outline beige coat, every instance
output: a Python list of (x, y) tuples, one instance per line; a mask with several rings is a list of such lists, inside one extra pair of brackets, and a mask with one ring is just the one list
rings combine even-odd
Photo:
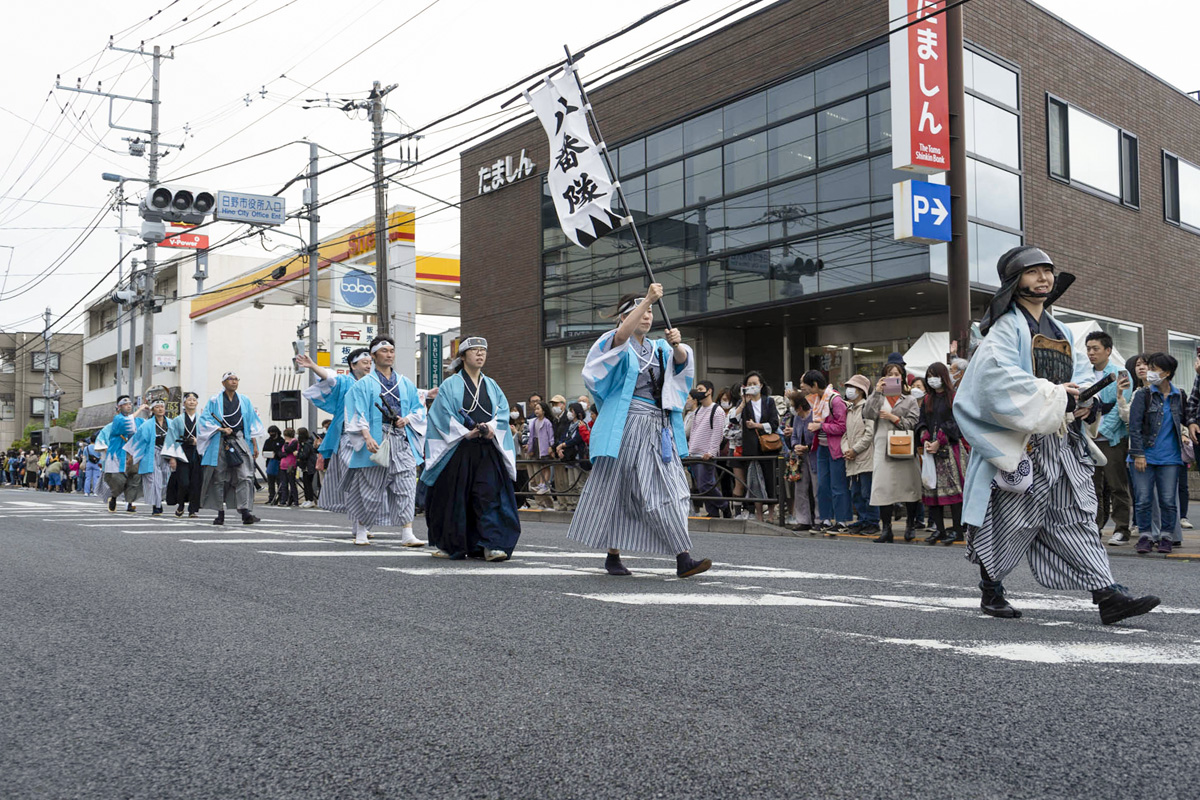
[(873, 392), (864, 405), (862, 413), (864, 420), (875, 420), (872, 490), (870, 500), (871, 506), (887, 506), (896, 503), (916, 502), (922, 500), (922, 488), (919, 461), (916, 457), (897, 459), (886, 457), (888, 433), (898, 430), (915, 430), (920, 414), (918, 402), (907, 394), (891, 409), (891, 413), (900, 418), (898, 425), (879, 417), (880, 411), (886, 399), (881, 392)]
[(849, 477), (873, 471), (874, 436), (875, 420), (864, 419), (863, 412), (865, 401), (860, 400), (847, 406), (846, 431), (842, 440), (842, 449), (844, 454), (847, 450), (853, 450), (856, 458), (845, 457), (846, 472)]

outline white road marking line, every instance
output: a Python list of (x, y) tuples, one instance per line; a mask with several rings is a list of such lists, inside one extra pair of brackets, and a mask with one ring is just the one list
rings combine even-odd
[(1066, 642), (1053, 643), (1045, 642), (960, 642), (937, 640), (882, 638), (882, 642), (898, 645), (949, 651), (960, 654), (982, 656), (1011, 661), (1050, 664), (1142, 664), (1189, 665), (1200, 664), (1200, 647), (1184, 645), (1114, 644), (1106, 643)]
[(360, 549), (348, 551), (313, 551), (291, 552), (263, 550), (258, 551), (259, 553), (280, 555), (296, 557), (418, 557), (422, 556), (426, 558), (430, 557), (428, 553), (413, 552), (409, 550), (364, 550)]
[[(1096, 606), (1088, 599), (1076, 597), (1045, 597), (1033, 598), (1010, 594), (1008, 598), (1017, 609), (1024, 610), (1071, 611), (1083, 611), (1096, 612)], [(950, 608), (976, 608), (979, 602), (978, 597), (936, 597), (873, 595), (872, 599), (919, 605), (926, 605)], [(1150, 613), (1200, 615), (1200, 608), (1187, 608), (1160, 606)]]
[(181, 542), (204, 544), (218, 543), (227, 544), (311, 544), (318, 543), (310, 539), (298, 539), (291, 542), (283, 541), (275, 539), (180, 539)]
[(852, 607), (850, 604), (814, 598), (775, 594), (754, 595), (722, 594), (633, 593), (627, 594), (581, 594), (565, 593), (570, 596), (610, 603), (633, 605), (760, 606), (831, 606)]
[(44, 509), (53, 508), (54, 504), (45, 502), (33, 501), (6, 501), (7, 505), (32, 508)]
[(516, 566), (507, 567), (496, 565), (494, 566), (476, 566), (420, 568), (380, 567), (380, 569), (392, 572), (398, 572), (411, 575), (432, 576), (452, 575), (457, 576), (507, 576), (511, 577), (532, 576), (581, 576), (606, 574), (601, 570), (587, 571), (550, 567)]

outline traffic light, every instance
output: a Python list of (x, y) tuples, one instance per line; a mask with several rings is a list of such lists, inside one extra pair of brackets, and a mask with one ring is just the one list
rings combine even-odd
[(211, 213), (215, 205), (215, 196), (209, 191), (174, 185), (163, 184), (155, 187), (140, 205), (139, 210), (143, 219), (152, 222), (166, 221), (199, 224)]
[(798, 257), (793, 260), (784, 262), (783, 268), (785, 280), (799, 281), (803, 277), (815, 277), (824, 267), (824, 262), (820, 259)]

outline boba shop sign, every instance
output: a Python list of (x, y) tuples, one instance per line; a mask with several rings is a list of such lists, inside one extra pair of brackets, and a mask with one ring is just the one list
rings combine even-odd
[(358, 313), (375, 313), (377, 306), (377, 285), (374, 275), (357, 268), (343, 268), (336, 271), (333, 286), (333, 310), (360, 312)]

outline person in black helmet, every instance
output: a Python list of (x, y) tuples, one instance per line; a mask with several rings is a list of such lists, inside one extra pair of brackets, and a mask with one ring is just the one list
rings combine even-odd
[(1021, 615), (1005, 598), (1002, 580), (1025, 557), (1038, 583), (1056, 590), (1090, 590), (1105, 625), (1148, 612), (1160, 603), (1156, 596), (1133, 597), (1113, 579), (1107, 554), (1094, 526), (1097, 503), (1092, 475), (1102, 456), (1080, 423), (1095, 415), (1096, 405), (1090, 400), (1076, 407), (1083, 384), (1092, 382), (1092, 368), (1084, 352), (1072, 346), (1069, 331), (1046, 310), (1074, 282), (1074, 275), (1056, 272), (1050, 257), (1037, 247), (1023, 246), (1007, 251), (997, 262), (1000, 284), (979, 325), (984, 337), (961, 380), (954, 407), (955, 420), (973, 449), (965, 480), (963, 520), (968, 526), (967, 558), (980, 567), (983, 612), (994, 617), (1013, 618)]

